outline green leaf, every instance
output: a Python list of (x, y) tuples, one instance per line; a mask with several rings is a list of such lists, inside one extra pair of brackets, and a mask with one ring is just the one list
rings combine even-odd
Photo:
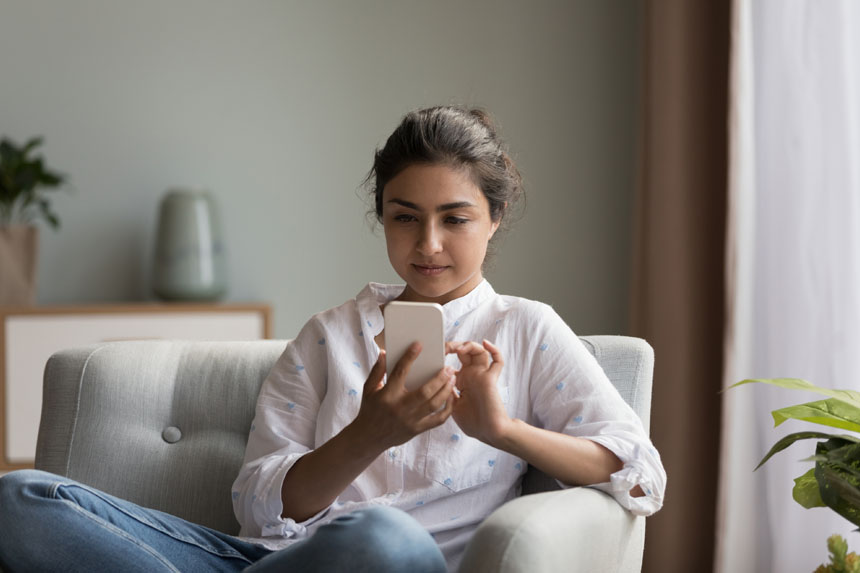
[(43, 140), (42, 136), (37, 136), (28, 141), (24, 146), (21, 151), (21, 155), (25, 156), (31, 151), (42, 144)]
[(774, 378), (772, 379), (747, 379), (737, 383), (730, 387), (731, 388), (750, 383), (763, 383), (788, 389), (800, 390), (813, 392), (835, 398), (847, 403), (852, 403), (860, 407), (860, 392), (849, 390), (832, 389), (819, 387), (814, 385), (806, 380), (793, 378)]
[(20, 159), (20, 155), (15, 145), (11, 140), (4, 138), (0, 144), (0, 160), (3, 164), (12, 165), (17, 163)]
[(52, 172), (46, 170), (41, 173), (39, 177), (39, 182), (42, 186), (49, 187), (56, 187), (62, 184), (64, 180), (64, 176), (58, 173)]
[(844, 569), (845, 561), (848, 549), (847, 543), (844, 538), (837, 534), (828, 538), (827, 543), (830, 554), (831, 561), (834, 566), (838, 567), (840, 571)]
[(860, 409), (860, 392), (849, 390), (837, 390), (818, 387), (805, 380), (792, 378), (776, 378), (772, 379), (746, 379), (731, 386), (731, 388), (750, 383), (762, 383), (789, 389), (809, 391), (832, 397)]
[(848, 443), (843, 441), (841, 447), (837, 441), (832, 440), (827, 442), (829, 449), (821, 449), (817, 447), (816, 451), (821, 450), (821, 453), (815, 453), (816, 463), (827, 464), (847, 477), (851, 477), (860, 487), (860, 446), (854, 443)]
[(845, 445), (844, 440), (829, 440), (825, 442), (820, 442), (816, 447), (816, 454), (825, 456), (839, 460), (839, 463), (817, 462), (815, 468), (815, 478), (819, 485), (819, 491), (823, 502), (829, 507), (856, 525), (860, 526), (860, 476), (860, 445), (856, 444)]
[(45, 200), (40, 200), (39, 205), (40, 211), (43, 217), (48, 223), (52, 229), (57, 229), (60, 225), (59, 219), (50, 209), (49, 203)]
[(772, 411), (775, 427), (779, 425), (788, 419), (796, 419), (852, 431), (860, 432), (860, 408), (834, 398), (791, 406)]
[(792, 495), (795, 501), (805, 508), (808, 509), (815, 507), (827, 507), (820, 495), (818, 483), (815, 478), (815, 469), (814, 467), (801, 476), (795, 479), (795, 485), (792, 491)]
[[(52, 227), (57, 228), (60, 220), (49, 207), (46, 197), (48, 191), (61, 186), (65, 182), (66, 176), (48, 169), (42, 157), (32, 152), (44, 142), (41, 137), (33, 137), (21, 147), (11, 140), (5, 137), (0, 140), (0, 223), (29, 222), (35, 216), (40, 216)], [(38, 205), (38, 211), (34, 208)]]
[(840, 439), (852, 442), (860, 443), (860, 438), (846, 435), (834, 435), (821, 432), (815, 432), (810, 431), (806, 432), (799, 432), (787, 435), (775, 443), (771, 449), (759, 463), (754, 470), (756, 470), (775, 454), (785, 449), (798, 440), (807, 439)]

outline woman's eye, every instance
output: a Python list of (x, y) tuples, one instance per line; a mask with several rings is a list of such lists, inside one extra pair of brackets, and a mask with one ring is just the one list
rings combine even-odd
[(405, 214), (395, 215), (394, 220), (398, 222), (410, 222), (416, 220), (414, 216), (413, 215)]
[(459, 217), (452, 217), (454, 216), (446, 218), (446, 222), (456, 225), (464, 224), (468, 222), (468, 219), (463, 218)]

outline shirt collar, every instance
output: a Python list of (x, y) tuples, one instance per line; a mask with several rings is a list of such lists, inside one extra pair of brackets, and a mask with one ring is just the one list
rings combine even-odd
[[(405, 290), (405, 285), (392, 285), (370, 282), (356, 297), (356, 302), (362, 322), (362, 329), (369, 329), (369, 333), (374, 337), (382, 331), (384, 323), (380, 307), (400, 295)], [(446, 325), (453, 323), (495, 295), (495, 291), (487, 280), (483, 279), (481, 283), (466, 295), (448, 302), (442, 306)]]

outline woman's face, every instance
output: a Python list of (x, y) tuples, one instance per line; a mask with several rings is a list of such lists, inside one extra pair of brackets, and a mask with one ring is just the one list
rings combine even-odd
[(387, 183), (383, 190), (382, 218), (390, 262), (397, 273), (408, 284), (400, 300), (444, 303), (467, 294), (483, 280), (482, 267), (488, 243), (499, 225), (490, 218), (488, 201), (478, 186), (471, 180), (466, 172), (443, 165), (416, 164), (408, 167)]

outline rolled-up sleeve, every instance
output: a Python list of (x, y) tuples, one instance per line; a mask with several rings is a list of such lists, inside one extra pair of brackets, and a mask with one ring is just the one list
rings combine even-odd
[[(666, 483), (666, 474), (659, 455), (647, 435), (640, 419), (620, 395), (593, 356), (563, 320), (549, 306), (541, 305), (536, 309), (538, 329), (528, 342), (532, 354), (530, 380), (530, 390), (534, 418), (539, 425), (547, 429), (591, 440), (602, 445), (614, 453), (623, 464), (622, 468), (611, 475), (608, 482), (590, 485), (611, 495), (624, 507), (636, 515), (651, 515), (662, 507)], [(638, 485), (645, 496), (634, 497), (629, 493)]]
[[(634, 514), (646, 516), (654, 513), (662, 507), (666, 481), (666, 475), (656, 449), (650, 446), (634, 445), (629, 453), (625, 453), (636, 440), (619, 440), (606, 436), (589, 438), (614, 452), (624, 464), (621, 470), (612, 474), (609, 482), (590, 486), (612, 495), (620, 504)], [(634, 497), (629, 493), (638, 485), (645, 495)]]
[(232, 487), (232, 500), (235, 514), (241, 526), (240, 535), (248, 537), (304, 537), (306, 527), (324, 515), (327, 510), (301, 523), (281, 516), (283, 509), (281, 494), (284, 477), (297, 460), (313, 449), (317, 418), (322, 398), (325, 393), (327, 364), (324, 347), (316, 342), (324, 336), (321, 325), (313, 320), (306, 324), (295, 340), (291, 340), (262, 385), (248, 439), (243, 465)]

